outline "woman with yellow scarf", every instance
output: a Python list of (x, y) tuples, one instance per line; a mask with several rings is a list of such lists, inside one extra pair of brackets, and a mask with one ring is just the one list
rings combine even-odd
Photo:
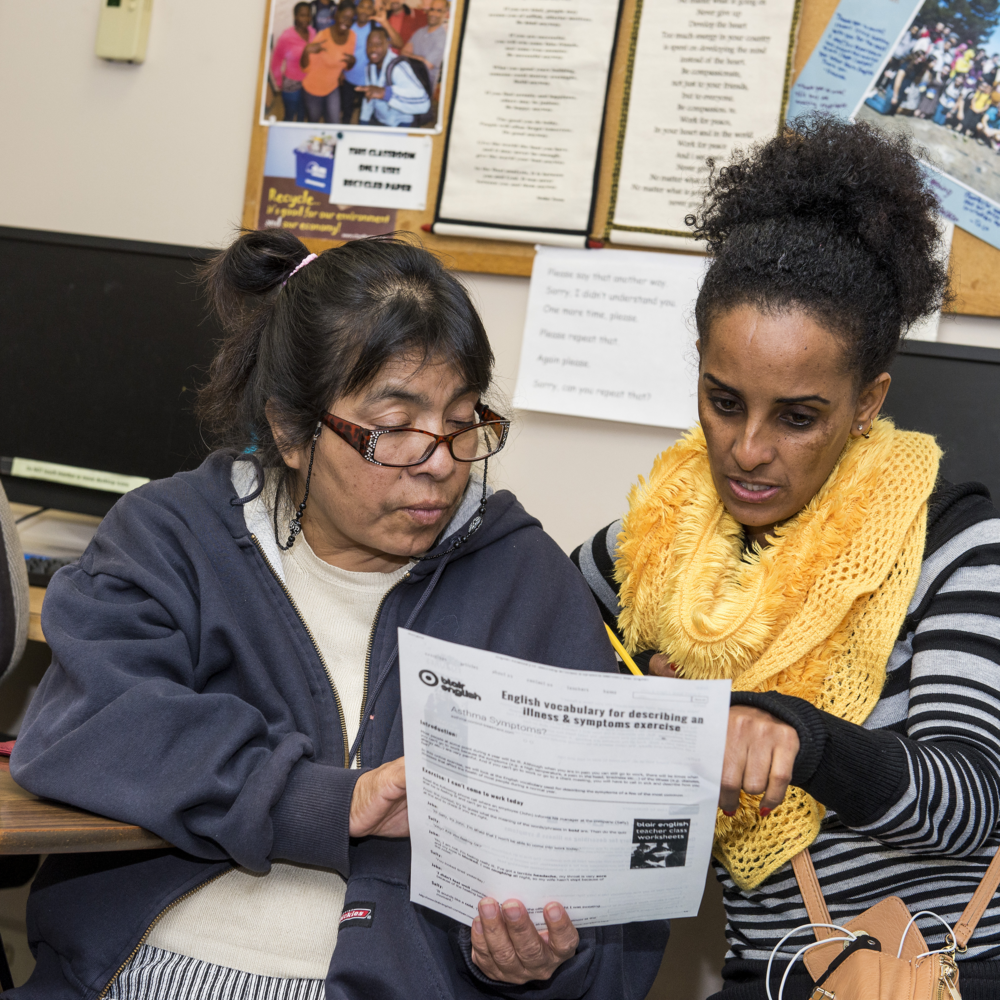
[[(938, 478), (940, 451), (932, 437), (898, 429), (879, 413), (891, 382), (888, 370), (902, 334), (947, 298), (947, 273), (938, 253), (935, 200), (904, 137), (887, 137), (869, 126), (816, 118), (796, 125), (712, 174), (701, 214), (687, 220), (708, 244), (711, 261), (697, 301), (699, 424), (657, 458), (649, 477), (632, 489), (625, 518), (600, 531), (573, 554), (611, 626), (650, 673), (688, 678), (729, 678), (733, 691), (714, 854), (728, 914), (725, 1000), (764, 998), (766, 960), (785, 934), (810, 921), (789, 861), (807, 847), (834, 923), (845, 923), (889, 895), (899, 895), (913, 914), (929, 908), (954, 925), (997, 850), (1000, 783), (1000, 516), (980, 484), (951, 485)], [(959, 964), (964, 1000), (1000, 996), (1000, 903), (993, 899)], [(930, 949), (943, 948), (945, 928), (928, 916), (916, 921)], [(784, 996), (809, 997), (813, 982), (798, 965)], [(783, 942), (779, 968), (814, 937), (806, 929)]]

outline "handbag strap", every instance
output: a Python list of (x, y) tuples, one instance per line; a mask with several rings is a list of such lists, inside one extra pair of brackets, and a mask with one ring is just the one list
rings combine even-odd
[[(977, 925), (1000, 885), (1000, 850), (998, 850), (954, 929), (954, 938), (959, 951), (964, 951)], [(791, 864), (811, 923), (815, 925), (832, 923), (808, 849), (804, 849), (792, 859)], [(814, 933), (818, 941), (834, 935), (834, 931), (826, 927), (814, 926)]]
[(959, 950), (964, 951), (979, 921), (1000, 885), (1000, 849), (994, 856), (984, 876), (954, 929), (954, 937)]
[(817, 925), (833, 923), (830, 916), (809, 851), (805, 848), (791, 859), (791, 863), (805, 906), (810, 922), (814, 925), (813, 930), (817, 940), (823, 940), (835, 934), (831, 928)]

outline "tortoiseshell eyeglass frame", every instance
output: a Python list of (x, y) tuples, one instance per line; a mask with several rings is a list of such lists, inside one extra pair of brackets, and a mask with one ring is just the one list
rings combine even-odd
[[(410, 427), (381, 430), (365, 428), (327, 412), (321, 416), (320, 421), (357, 451), (367, 461), (374, 465), (392, 468), (405, 468), (420, 465), (427, 461), (439, 445), (446, 444), (453, 458), (457, 461), (469, 463), (484, 460), (498, 453), (504, 446), (511, 421), (495, 413), (480, 402), (475, 405), (475, 412), (480, 416), (480, 422), (447, 435), (439, 435), (417, 428)], [(435, 444), (419, 462), (397, 465), (376, 461), (373, 456), (377, 442), (382, 435), (402, 430), (423, 434), (434, 439)], [(497, 434), (498, 442), (497, 448), (488, 455), (473, 459), (464, 459), (454, 454), (453, 440), (470, 429), (491, 425)]]

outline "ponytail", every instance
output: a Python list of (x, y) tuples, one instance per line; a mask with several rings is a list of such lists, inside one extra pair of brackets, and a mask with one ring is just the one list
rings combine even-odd
[(278, 289), (291, 272), (309, 253), (304, 244), (288, 230), (244, 231), (228, 248), (217, 255), (207, 264), (200, 275), (212, 307), (227, 331), (243, 325), (246, 316), (260, 309), (268, 300), (270, 293)]

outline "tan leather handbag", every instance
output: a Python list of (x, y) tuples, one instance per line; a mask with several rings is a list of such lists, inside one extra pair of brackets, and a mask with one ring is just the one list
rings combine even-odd
[[(912, 917), (900, 897), (889, 896), (843, 926), (832, 923), (808, 849), (802, 851), (791, 862), (817, 941), (799, 952), (815, 984), (809, 1000), (960, 1000), (958, 967), (954, 955), (966, 952), (967, 944), (1000, 883), (1000, 851), (994, 857), (956, 927), (947, 935), (945, 948), (930, 952), (914, 921), (921, 914), (937, 915), (925, 910)], [(771, 997), (770, 975), (774, 952), (768, 966), (767, 994)], [(782, 1000), (783, 981), (777, 1000)], [(784, 975), (791, 971), (794, 959)]]

